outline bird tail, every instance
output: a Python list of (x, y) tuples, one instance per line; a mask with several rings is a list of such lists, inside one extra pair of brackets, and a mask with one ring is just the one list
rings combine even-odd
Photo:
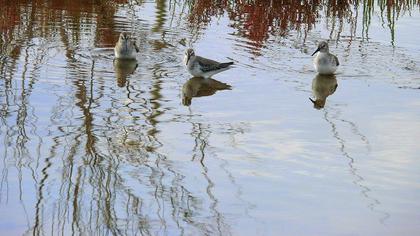
[(234, 64), (234, 62), (228, 62), (224, 63), (220, 63), (220, 68), (224, 68), (229, 67), (229, 66)]

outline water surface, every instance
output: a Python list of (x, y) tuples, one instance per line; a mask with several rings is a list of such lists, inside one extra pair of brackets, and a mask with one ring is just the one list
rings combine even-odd
[[(420, 47), (418, 43), (420, 15), (418, 1), (314, 1), (310, 4), (305, 1), (109, 1), (0, 1), (0, 235), (316, 235), (416, 235), (420, 233), (420, 144)], [(234, 60), (236, 67), (207, 81), (190, 77), (183, 67), (182, 56), (187, 47), (193, 47), (199, 55), (222, 61)], [(341, 66), (334, 77), (317, 76), (312, 66), (312, 54), (319, 40), (328, 40), (332, 51), (340, 58)], [(120, 32), (130, 32), (142, 50), (135, 63), (121, 63), (113, 60), (113, 47)]]

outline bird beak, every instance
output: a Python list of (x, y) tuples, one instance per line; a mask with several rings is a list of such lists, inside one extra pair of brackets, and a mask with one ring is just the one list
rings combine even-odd
[(310, 56), (314, 56), (319, 50), (320, 52), (320, 48), (316, 48), (318, 49)]
[(316, 104), (315, 100), (314, 100), (310, 98), (308, 99), (314, 104)]
[(187, 53), (187, 58), (186, 63), (188, 66), (188, 63), (192, 55), (191, 53)]

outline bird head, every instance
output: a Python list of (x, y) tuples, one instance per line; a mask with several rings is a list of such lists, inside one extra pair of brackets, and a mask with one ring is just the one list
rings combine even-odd
[(119, 37), (119, 41), (121, 42), (125, 42), (129, 40), (130, 38), (130, 37), (126, 32), (122, 32)]
[(314, 100), (310, 98), (309, 99), (313, 104), (314, 108), (316, 108), (318, 110), (322, 108), (324, 108), (326, 101), (326, 99), (318, 99)]
[(190, 49), (187, 49), (185, 53), (184, 60), (185, 64), (187, 65), (192, 56), (195, 56), (195, 53), (193, 49), (189, 48)]
[(316, 53), (320, 51), (321, 52), (328, 52), (329, 50), (328, 43), (325, 41), (321, 41), (318, 45), (318, 47), (316, 51), (312, 54), (312, 56), (316, 54)]

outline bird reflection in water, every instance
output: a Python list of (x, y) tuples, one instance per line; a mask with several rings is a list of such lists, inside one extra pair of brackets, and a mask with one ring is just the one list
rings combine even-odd
[(337, 80), (335, 75), (321, 75), (319, 74), (313, 79), (312, 84), (312, 89), (315, 100), (311, 98), (309, 98), (310, 100), (313, 104), (315, 109), (320, 109), (324, 107), (326, 102), (327, 97), (333, 94), (336, 90), (338, 86)]
[(182, 104), (185, 106), (190, 106), (193, 97), (199, 97), (210, 96), (214, 94), (219, 90), (230, 90), (231, 86), (227, 84), (210, 78), (206, 79), (199, 77), (194, 77), (190, 79), (183, 85), (182, 92)]
[(127, 81), (127, 77), (134, 73), (135, 70), (137, 69), (138, 65), (137, 61), (132, 59), (115, 59), (114, 62), (114, 67), (117, 80), (117, 83), (119, 87), (123, 87), (125, 86)]

